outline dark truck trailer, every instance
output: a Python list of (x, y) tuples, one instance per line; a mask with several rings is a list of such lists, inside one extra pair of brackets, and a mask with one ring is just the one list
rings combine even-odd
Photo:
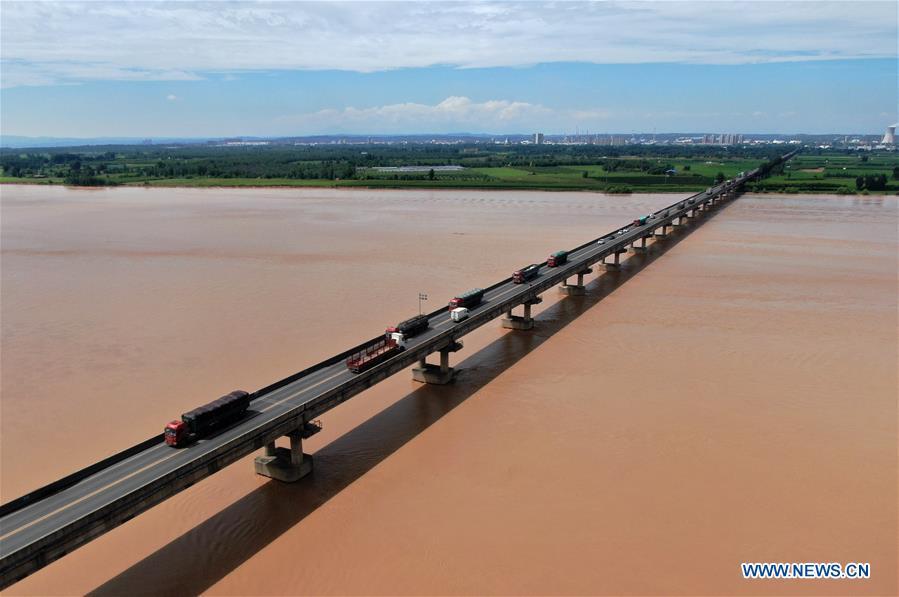
[(360, 373), (373, 367), (387, 360), (405, 348), (399, 333), (391, 333), (367, 346), (348, 357), (346, 361), (346, 365), (349, 370), (354, 373)]
[(166, 427), (164, 431), (165, 442), (169, 445), (179, 447), (239, 418), (248, 409), (251, 398), (248, 392), (240, 390), (236, 390), (207, 404), (182, 414), (181, 420), (172, 421)]
[(568, 251), (559, 251), (550, 255), (547, 261), (547, 267), (557, 267), (564, 264), (568, 262)]
[(521, 284), (538, 276), (540, 267), (538, 264), (533, 264), (512, 273), (512, 281), (516, 284)]
[(411, 338), (427, 330), (429, 326), (428, 315), (420, 315), (401, 322), (395, 326), (387, 328), (386, 332), (388, 335), (392, 333), (400, 333), (406, 338)]
[(450, 300), (448, 305), (451, 312), (454, 309), (462, 307), (467, 308), (473, 308), (481, 303), (485, 292), (483, 289), (475, 288), (459, 295)]

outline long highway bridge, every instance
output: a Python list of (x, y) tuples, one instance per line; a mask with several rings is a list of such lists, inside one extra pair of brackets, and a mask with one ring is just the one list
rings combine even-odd
[[(346, 369), (346, 358), (378, 339), (372, 339), (253, 393), (248, 414), (227, 429), (179, 449), (166, 445), (161, 434), (21, 497), (0, 506), (0, 588), (4, 588), (254, 451), (265, 450), (255, 461), (256, 472), (283, 481), (295, 481), (312, 470), (312, 457), (302, 452), (302, 440), (319, 430), (317, 417), (386, 378), (414, 365), (413, 378), (426, 383), (445, 383), (453, 378), (448, 355), (462, 348), (461, 337), (500, 316), (504, 327), (520, 330), (532, 328), (531, 306), (541, 301), (540, 294), (557, 285), (568, 295), (584, 294), (584, 278), (596, 265), (608, 270), (618, 269), (620, 254), (645, 249), (647, 240), (667, 235), (672, 228), (682, 225), (735, 198), (747, 181), (767, 174), (770, 163), (675, 203), (651, 215), (643, 225), (628, 224), (571, 249), (567, 263), (557, 268), (541, 262), (538, 275), (528, 283), (516, 284), (509, 277), (486, 288), (482, 304), (471, 309), (470, 318), (454, 323), (446, 307), (428, 314), (429, 329), (407, 341), (405, 351), (358, 375)], [(290, 437), (290, 448), (275, 448), (276, 438)], [(426, 358), (436, 351), (440, 356), (440, 365), (427, 363)], [(512, 315), (512, 311), (522, 305), (523, 316)], [(795, 151), (776, 160), (791, 159)]]

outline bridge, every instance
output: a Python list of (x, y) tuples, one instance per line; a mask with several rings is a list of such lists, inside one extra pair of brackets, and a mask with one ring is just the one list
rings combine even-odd
[[(165, 444), (162, 433), (28, 494), (0, 506), (0, 586), (1, 590), (239, 459), (262, 449), (254, 464), (256, 473), (287, 482), (298, 480), (312, 471), (312, 456), (303, 453), (302, 441), (318, 431), (317, 417), (386, 378), (412, 366), (413, 378), (424, 383), (448, 383), (454, 377), (449, 355), (463, 348), (462, 337), (498, 317), (504, 327), (518, 331), (532, 328), (531, 306), (540, 302), (542, 293), (557, 285), (565, 295), (585, 294), (584, 277), (595, 269), (618, 270), (622, 253), (646, 250), (648, 240), (659, 239), (737, 197), (747, 181), (764, 176), (773, 165), (795, 156), (796, 150), (745, 174), (658, 210), (641, 225), (629, 224), (571, 249), (567, 263), (556, 268), (540, 263), (538, 275), (528, 283), (516, 284), (509, 277), (486, 288), (483, 303), (471, 309), (469, 318), (455, 323), (445, 307), (428, 314), (429, 329), (407, 341), (404, 351), (358, 375), (348, 370), (344, 360), (381, 337), (376, 337), (253, 393), (248, 414), (226, 429), (178, 450)], [(287, 436), (291, 447), (276, 447), (275, 440)], [(427, 363), (428, 356), (439, 353), (439, 363)], [(521, 316), (512, 312), (521, 307)]]

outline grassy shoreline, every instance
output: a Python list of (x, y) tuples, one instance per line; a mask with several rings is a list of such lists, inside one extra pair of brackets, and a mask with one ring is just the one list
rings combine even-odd
[[(642, 193), (670, 193), (674, 194), (695, 193), (704, 190), (707, 186), (636, 185), (625, 191), (617, 191), (597, 186), (556, 184), (552, 185), (532, 184), (518, 184), (499, 181), (491, 183), (481, 181), (445, 183), (445, 181), (341, 180), (216, 179), (170, 180), (151, 181), (146, 183), (133, 183), (91, 186), (67, 185), (61, 180), (0, 177), (0, 185), (65, 186), (78, 189), (137, 188), (258, 189), (291, 189), (314, 188), (388, 190), (471, 190), (570, 192), (577, 191), (601, 193), (612, 195), (624, 195)], [(772, 194), (863, 196), (868, 195), (899, 195), (899, 191), (892, 189), (877, 191), (834, 190), (810, 188), (801, 189), (793, 187), (780, 188), (765, 184), (762, 188), (751, 188), (749, 192)]]

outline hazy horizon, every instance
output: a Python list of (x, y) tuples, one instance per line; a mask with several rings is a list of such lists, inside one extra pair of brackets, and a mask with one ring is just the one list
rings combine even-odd
[[(444, 133), (427, 132), (417, 133), (398, 133), (392, 134), (363, 132), (357, 133), (326, 133), (310, 135), (255, 135), (251, 134), (224, 136), (130, 136), (64, 137), (49, 135), (33, 136), (0, 134), (0, 148), (58, 147), (76, 146), (80, 143), (87, 145), (103, 145), (130, 144), (139, 145), (149, 141), (153, 144), (170, 143), (198, 143), (210, 141), (243, 140), (275, 141), (285, 139), (350, 138), (363, 140), (370, 137), (375, 143), (380, 139), (403, 139), (413, 137), (421, 137), (423, 142), (430, 138), (464, 138), (468, 137), (483, 139), (532, 137), (535, 132), (539, 132), (549, 139), (568, 136), (573, 133), (540, 131), (504, 133), (461, 131)], [(836, 132), (820, 133), (807, 133), (799, 131), (784, 133), (728, 131), (646, 131), (596, 133), (581, 130), (579, 134), (582, 139), (587, 136), (641, 138), (652, 136), (670, 137), (675, 136), (691, 136), (726, 133), (738, 133), (752, 138), (769, 137), (789, 138), (794, 137), (877, 137), (883, 133)], [(40, 145), (39, 142), (58, 143), (58, 145)]]

